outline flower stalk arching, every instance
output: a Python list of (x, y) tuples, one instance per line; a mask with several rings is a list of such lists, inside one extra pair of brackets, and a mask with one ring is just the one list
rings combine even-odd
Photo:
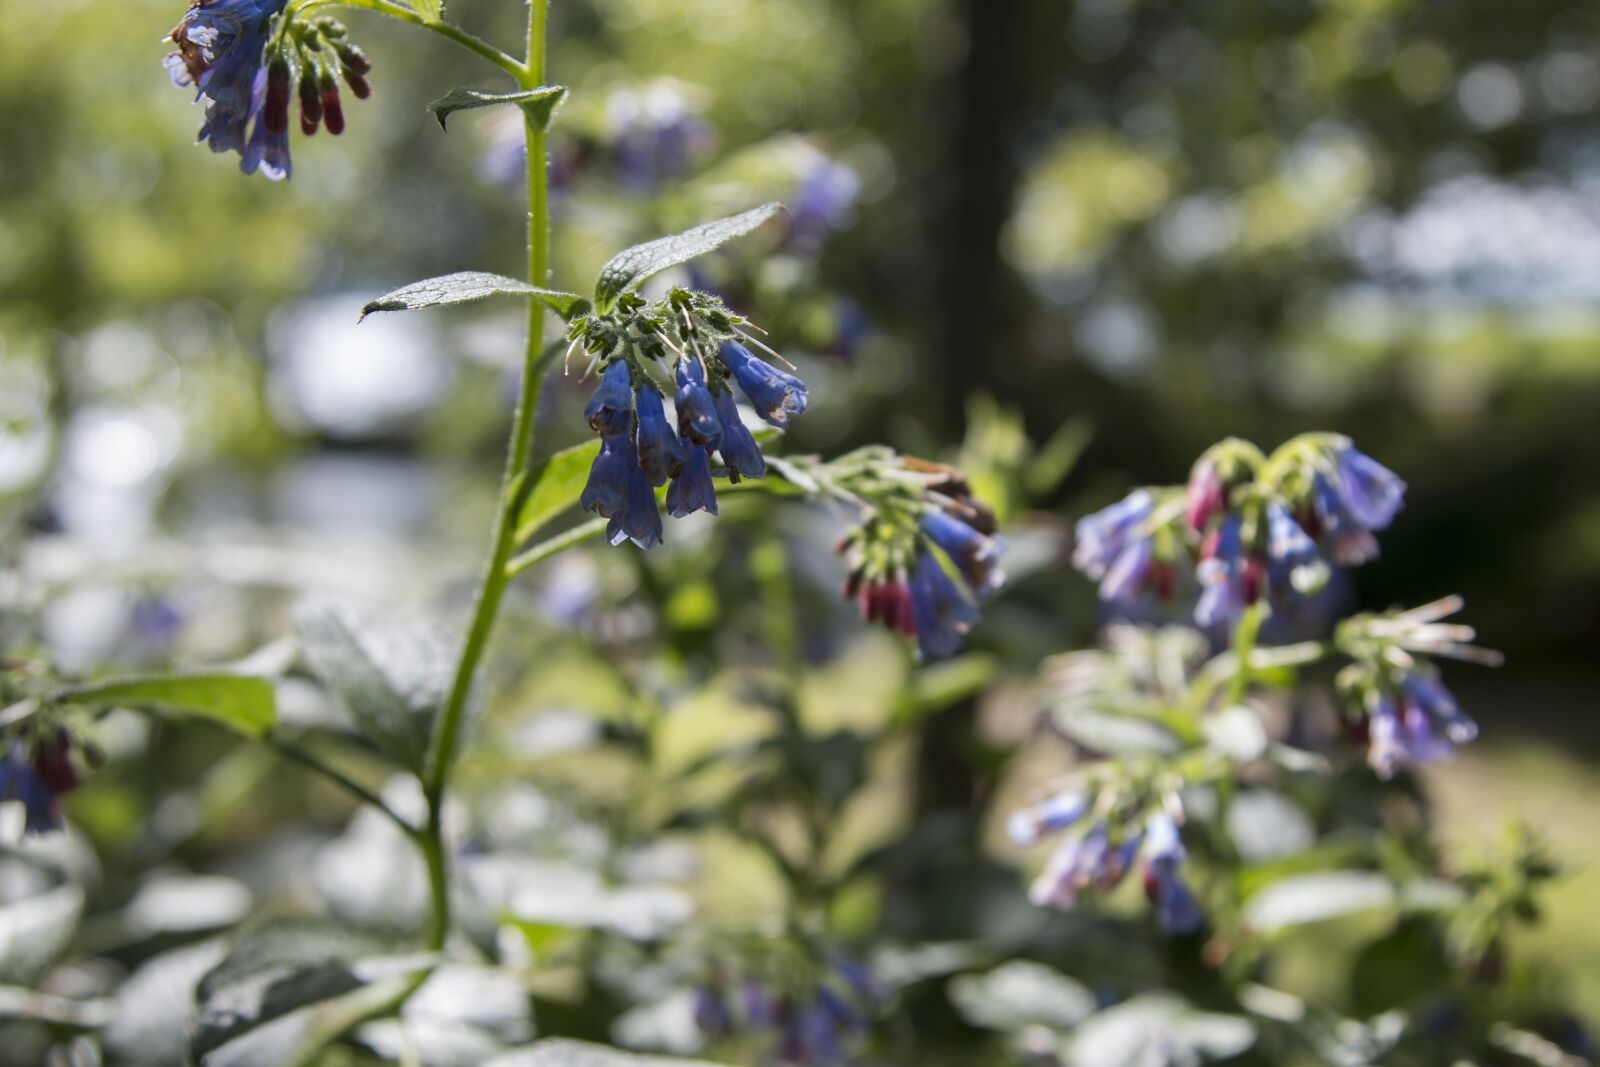
[[(307, 13), (317, 9), (333, 7), (357, 8), (375, 11), (402, 21), (428, 29), (477, 54), (492, 63), (517, 80), (521, 88), (532, 88), (540, 84), (537, 80), (529, 81), (529, 64), (521, 62), (473, 34), (446, 22), (429, 19), (407, 6), (388, 0), (306, 0), (300, 3), (291, 3), (288, 9), (290, 13)], [(542, 6), (535, 2), (534, 7)]]

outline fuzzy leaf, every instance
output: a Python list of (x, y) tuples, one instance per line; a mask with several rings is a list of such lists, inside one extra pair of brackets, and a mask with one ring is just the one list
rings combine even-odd
[(0, 983), (30, 985), (43, 975), (68, 946), (76, 930), (83, 911), (84, 897), (83, 890), (73, 883), (60, 883), (40, 893), (0, 905)]
[(397, 289), (365, 304), (361, 312), (362, 318), (374, 312), (387, 311), (417, 310), (428, 307), (464, 303), (498, 295), (524, 296), (542, 301), (563, 318), (570, 319), (588, 310), (588, 301), (576, 294), (541, 288), (520, 280), (488, 272), (466, 271), (423, 280)]
[(603, 1046), (565, 1039), (549, 1039), (537, 1042), (525, 1049), (512, 1052), (488, 1061), (485, 1067), (714, 1067), (706, 1062), (654, 1056), (642, 1056)]
[(781, 204), (769, 203), (740, 214), (696, 226), (679, 234), (660, 238), (627, 248), (612, 258), (602, 269), (596, 287), (595, 304), (603, 310), (610, 307), (620, 295), (636, 287), (655, 274), (709, 252), (732, 239), (750, 233), (781, 210)]
[(1239, 1016), (1197, 1011), (1170, 994), (1140, 994), (1090, 1017), (1077, 1027), (1063, 1061), (1069, 1067), (1132, 1067), (1153, 1062), (1196, 1064), (1228, 1059), (1247, 1051), (1256, 1041), (1256, 1027), (1249, 1019)]
[(525, 490), (525, 497), (517, 521), (517, 537), (519, 541), (531, 536), (552, 519), (577, 502), (587, 481), (588, 472), (600, 448), (600, 441), (594, 440), (562, 450), (532, 464), (525, 476), (532, 485)]
[(1054, 716), (1055, 725), (1071, 740), (1091, 752), (1118, 757), (1136, 756), (1153, 753), (1173, 754), (1183, 747), (1179, 738), (1163, 724), (1141, 716), (1112, 714), (1084, 707), (1063, 706), (1056, 709)]
[(962, 975), (951, 982), (949, 994), (958, 1012), (972, 1025), (1004, 1032), (1015, 1032), (1030, 1026), (1041, 1026), (1062, 1031), (1072, 1028), (1095, 1010), (1096, 1001), (1093, 993), (1081, 983), (1048, 967), (1031, 961), (1017, 960), (1003, 965), (983, 975)]
[(128, 677), (66, 688), (53, 696), (59, 702), (92, 705), (152, 706), (211, 719), (252, 737), (266, 736), (276, 721), (275, 691), (271, 683), (263, 678), (244, 675), (213, 673), (180, 673)]
[(568, 92), (564, 86), (543, 86), (531, 89), (505, 93), (497, 93), (468, 88), (456, 88), (428, 105), (428, 110), (436, 115), (442, 129), (446, 127), (446, 119), (454, 112), (501, 105), (514, 105), (520, 107), (528, 117), (541, 127), (547, 127), (555, 108), (562, 102)]
[(1249, 898), (1244, 905), (1243, 918), (1248, 926), (1261, 933), (1270, 933), (1286, 928), (1368, 911), (1393, 908), (1397, 902), (1396, 887), (1389, 878), (1376, 872), (1358, 871), (1324, 871), (1289, 877), (1269, 885)]
[(196, 990), (197, 1010), (189, 1043), (196, 1060), (237, 1037), (308, 1004), (339, 996), (367, 983), (357, 972), (357, 961), (381, 955), (385, 945), (372, 937), (320, 919), (276, 919), (254, 928), (239, 938), (223, 961), (201, 979)]
[(444, 12), (444, 0), (410, 0), (411, 6), (428, 21), (437, 22), (442, 20)]
[(435, 715), (454, 679), (454, 644), (432, 628), (398, 623), (388, 614), (364, 605), (316, 599), (304, 602), (295, 610), (294, 623), (312, 672), (348, 707), (362, 735), (402, 766), (419, 773), (424, 767)]

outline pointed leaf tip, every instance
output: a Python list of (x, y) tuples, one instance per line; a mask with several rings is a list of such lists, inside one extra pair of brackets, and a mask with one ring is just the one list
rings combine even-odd
[(501, 105), (517, 105), (531, 119), (542, 128), (548, 126), (555, 109), (565, 97), (567, 90), (564, 86), (542, 86), (537, 88), (506, 93), (497, 93), (468, 88), (456, 88), (428, 105), (428, 110), (434, 114), (443, 129), (447, 129), (446, 123), (448, 116), (454, 112)]
[(390, 292), (362, 306), (359, 322), (373, 312), (415, 310), (435, 306), (463, 303), (498, 295), (519, 295), (542, 301), (564, 319), (571, 319), (586, 312), (590, 303), (577, 294), (537, 287), (517, 279), (487, 272), (467, 271), (418, 281)]
[(679, 234), (664, 237), (627, 248), (612, 258), (603, 268), (596, 285), (595, 304), (603, 309), (608, 307), (623, 293), (638, 286), (655, 274), (709, 252), (735, 238), (748, 234), (782, 210), (782, 204), (771, 202), (736, 215), (701, 224)]

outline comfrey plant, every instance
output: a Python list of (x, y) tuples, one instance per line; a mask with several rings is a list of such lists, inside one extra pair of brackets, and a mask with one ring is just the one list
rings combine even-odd
[[(1074, 565), (1099, 582), (1101, 597), (1121, 614), (1139, 617), (1165, 605), (1194, 623), (1159, 627), (1113, 622), (1101, 649), (1057, 656), (1044, 674), (1053, 727), (1083, 754), (1076, 768), (1006, 820), (1008, 836), (1021, 849), (1051, 841), (1051, 849), (1028, 894), (1032, 904), (1062, 910), (1111, 907), (1118, 884), (1137, 871), (1157, 933), (1218, 968), (1241, 1014), (1200, 1024), (1181, 1002), (1128, 1001), (1105, 1012), (1172, 1028), (1166, 1038), (1196, 1058), (1214, 1057), (1197, 1032), (1232, 1026), (1228, 1055), (1256, 1044), (1269, 1063), (1297, 1048), (1326, 1063), (1364, 1062), (1389, 1052), (1401, 1063), (1439, 1041), (1468, 1055), (1542, 1038), (1461, 1020), (1481, 1007), (1486, 959), (1499, 968), (1513, 905), (1551, 872), (1538, 850), (1519, 837), (1486, 864), (1497, 873), (1451, 869), (1380, 796), (1385, 784), (1410, 766), (1446, 757), (1478, 732), (1441, 681), (1437, 658), (1494, 664), (1499, 657), (1472, 645), (1472, 628), (1444, 621), (1463, 605), (1454, 597), (1414, 609), (1351, 616), (1311, 639), (1263, 645), (1263, 622), (1320, 591), (1338, 569), (1371, 560), (1404, 501), (1400, 479), (1339, 435), (1297, 437), (1268, 457), (1248, 443), (1230, 439), (1204, 453), (1185, 488), (1146, 488), (1079, 522)], [(1401, 936), (1438, 937), (1441, 983), (1399, 999), (1407, 1009), (1372, 1028), (1318, 1013), (1283, 991), (1260, 984), (1272, 970), (1272, 939), (1293, 928), (1414, 896), (1435, 902), (1401, 907)], [(1331, 726), (1295, 683), (1329, 663), (1343, 663), (1331, 678), (1340, 720)], [(1089, 1024), (1060, 1051), (1070, 1062), (1094, 1062)], [(1351, 741), (1365, 747), (1366, 768), (1354, 769), (1344, 754)], [(1480, 913), (1494, 913), (1493, 934), (1473, 934)], [(1395, 1001), (1357, 993), (1357, 1002), (1392, 1008)], [(1277, 863), (1246, 862), (1265, 847)]]
[[(1166, 715), (1176, 706), (1189, 718), (1194, 752), (1152, 763), (1091, 765), (1075, 784), (1012, 818), (1011, 837), (1020, 846), (1071, 828), (1033, 888), (1034, 902), (1071, 908), (1082, 888), (1113, 888), (1142, 855), (1147, 889), (1163, 931), (1189, 934), (1204, 922), (1178, 871), (1186, 854), (1177, 829), (1184, 816), (1183, 790), (1233, 779), (1240, 768), (1205, 735), (1213, 713), (1243, 722), (1260, 658), (1278, 667), (1301, 666), (1335, 655), (1352, 661), (1337, 676), (1336, 688), (1350, 716), (1352, 734), (1367, 739), (1367, 760), (1381, 777), (1390, 778), (1404, 765), (1437, 759), (1476, 736), (1476, 727), (1457, 705), (1428, 658), (1434, 656), (1494, 663), (1497, 656), (1471, 646), (1472, 629), (1440, 622), (1462, 606), (1455, 597), (1411, 611), (1348, 618), (1325, 640), (1258, 649), (1258, 635), (1265, 617), (1323, 589), (1336, 568), (1364, 563), (1378, 554), (1375, 532), (1387, 528), (1403, 505), (1404, 483), (1340, 435), (1310, 434), (1289, 441), (1269, 457), (1250, 443), (1231, 438), (1206, 451), (1183, 488), (1143, 489), (1079, 522), (1073, 564), (1100, 583), (1101, 599), (1125, 611), (1143, 596), (1168, 601), (1195, 587), (1193, 620), (1207, 635), (1229, 635), (1229, 651), (1199, 666), (1207, 641), (1193, 640), (1176, 661), (1176, 676), (1159, 677), (1127, 668), (1129, 648), (1141, 644), (1136, 631), (1113, 630), (1122, 658), (1080, 654), (1057, 670), (1058, 693), (1065, 713), (1134, 698), (1133, 714)], [(1251, 744), (1245, 762), (1260, 759), (1269, 749)]]
[[(525, 279), (469, 271), (414, 283), (367, 303), (361, 314), (408, 311), (497, 296), (525, 302), (528, 335), (487, 562), (462, 638), (339, 601), (307, 601), (294, 614), (295, 648), (221, 669), (83, 681), (35, 660), (8, 666), (0, 690), (0, 799), (21, 801), (30, 835), (62, 827), (59, 799), (100, 756), (90, 742), (91, 718), (117, 709), (198, 715), (220, 723), (343, 789), (415, 851), (428, 926), (420, 945), (379, 944), (329, 919), (282, 919), (249, 927), (198, 984), (188, 1052), (199, 1061), (232, 1061), (283, 1016), (335, 999), (274, 1063), (310, 1064), (334, 1043), (388, 1048), (380, 1021), (407, 1013), (460, 954), (492, 894), (456, 829), (453, 781), (464, 735), (484, 702), (483, 664), (510, 582), (535, 565), (594, 538), (651, 549), (668, 536), (661, 515), (719, 514), (719, 494), (762, 487), (850, 508), (857, 523), (840, 546), (850, 574), (846, 585), (867, 618), (914, 639), (923, 657), (951, 656), (1002, 579), (993, 521), (956, 472), (873, 448), (830, 462), (772, 455), (770, 441), (808, 408), (808, 387), (753, 324), (713, 294), (692, 287), (646, 288), (653, 278), (759, 228), (782, 211), (772, 203), (623, 250), (606, 263), (590, 293), (550, 287), (547, 131), (566, 89), (545, 83), (547, 3), (531, 3), (524, 52), (516, 57), (446, 20), (441, 0), (195, 0), (170, 34), (169, 72), (205, 106), (199, 139), (216, 152), (237, 152), (243, 172), (284, 180), (291, 175), (289, 124), (296, 101), (303, 134), (344, 130), (339, 82), (364, 99), (372, 64), (330, 12), (337, 7), (366, 10), (426, 29), (478, 55), (514, 83), (494, 90), (457, 89), (430, 106), (442, 126), (456, 112), (506, 107), (520, 114), (525, 146), (528, 235)], [(790, 1064), (843, 1062), (864, 1025), (872, 998), (863, 972), (847, 960), (796, 985), (790, 972), (775, 976), (768, 1011), (746, 997), (741, 1018), (751, 1032), (771, 1032), (771, 1054)], [(598, 440), (535, 459), (535, 414), (543, 380), (556, 366), (594, 381), (583, 415)], [(636, 115), (626, 121), (627, 164), (657, 180), (681, 171), (703, 138), (688, 115), (661, 124)], [(814, 244), (854, 197), (853, 178), (837, 170), (808, 183), (786, 239)], [(331, 736), (284, 723), (278, 716), (278, 682), (291, 672), (343, 706), (349, 727)], [(798, 801), (821, 826), (818, 788), (828, 764), (819, 753)], [(384, 788), (368, 786), (345, 763), (376, 758), (393, 777)], [(604, 921), (650, 941), (657, 926), (613, 914)], [(593, 516), (552, 535), (546, 528), (574, 506)], [(799, 734), (791, 708), (778, 753), (792, 753)], [(565, 320), (565, 338), (546, 343), (547, 317)], [(703, 995), (706, 1023), (726, 998)], [(806, 914), (814, 919), (819, 893), (806, 890)]]
[(1285, 443), (1269, 458), (1251, 443), (1229, 438), (1208, 450), (1195, 465), (1185, 488), (1138, 489), (1125, 499), (1078, 522), (1074, 566), (1099, 583), (1100, 598), (1122, 615), (1155, 601), (1169, 602), (1183, 589), (1199, 585), (1192, 616), (1203, 629), (1226, 629), (1239, 621), (1250, 607), (1259, 603), (1280, 605), (1318, 592), (1326, 585), (1333, 567), (1356, 566), (1377, 556), (1376, 534), (1392, 522), (1401, 505), (1405, 487), (1398, 477), (1338, 434), (1307, 434)]

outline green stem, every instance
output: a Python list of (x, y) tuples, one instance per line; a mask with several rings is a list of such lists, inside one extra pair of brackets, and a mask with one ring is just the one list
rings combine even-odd
[(573, 546), (603, 534), (608, 520), (600, 518), (590, 520), (532, 546), (507, 562), (505, 572), (508, 578), (513, 577), (541, 562)]
[(338, 6), (371, 10), (430, 30), (477, 54), (504, 70), (526, 88), (536, 87), (538, 82), (526, 82), (529, 67), (474, 35), (448, 23), (427, 18), (405, 5), (387, 0), (312, 0), (297, 6), (299, 11), (306, 12), (321, 7)]
[[(529, 300), (524, 368), (509, 444), (489, 558), (452, 684), (439, 716), (424, 784), (429, 813), (422, 840), (432, 899), (431, 947), (440, 949), (446, 940), (450, 917), (447, 862), (442, 842), (442, 812), (445, 793), (457, 750), (464, 711), (489, 642), (508, 580), (507, 564), (515, 547), (518, 505), (532, 447), (534, 423), (542, 379), (544, 304)], [(532, 285), (545, 285), (548, 273), (547, 181), (544, 125), (527, 115), (524, 120), (527, 149), (527, 276)], [(526, 63), (515, 65), (519, 82), (525, 89), (539, 86), (544, 78), (547, 0), (535, 0), (530, 4)], [(368, 3), (387, 4), (389, 0), (363, 0)]]
[(1239, 704), (1245, 696), (1251, 674), (1251, 657), (1265, 613), (1264, 605), (1259, 602), (1247, 607), (1235, 628), (1233, 639), (1234, 672), (1227, 693), (1227, 705), (1232, 706)]
[(344, 789), (363, 802), (376, 808), (403, 830), (409, 836), (415, 836), (419, 829), (393, 809), (375, 792), (362, 785), (313, 754), (291, 742), (276, 738), (270, 738), (267, 743), (279, 754), (323, 776)]

